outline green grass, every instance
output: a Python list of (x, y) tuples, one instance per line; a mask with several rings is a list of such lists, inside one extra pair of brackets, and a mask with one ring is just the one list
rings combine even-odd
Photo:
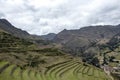
[[(70, 61), (65, 61), (57, 64), (53, 64), (55, 65), (49, 67), (48, 69), (47, 67), (47, 70), (43, 72), (37, 72), (33, 70), (27, 69), (23, 70), (15, 65), (12, 64), (8, 66), (5, 66), (9, 63), (7, 62), (5, 62), (1, 61), (0, 64), (0, 69), (1, 71), (0, 76), (0, 80), (111, 80), (102, 70), (95, 67), (93, 67), (89, 65), (83, 65), (83, 63), (76, 61), (68, 60)], [(3, 68), (4, 67), (6, 68)], [(2, 69), (4, 70), (1, 70)]]

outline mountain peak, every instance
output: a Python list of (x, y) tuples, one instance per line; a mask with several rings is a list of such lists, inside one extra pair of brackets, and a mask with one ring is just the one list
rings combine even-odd
[(0, 19), (0, 23), (2, 23), (10, 27), (12, 27), (12, 24), (6, 19)]
[(67, 29), (62, 30), (65, 31), (67, 31)]
[(8, 20), (4, 19), (0, 19), (0, 29), (1, 29), (15, 36), (22, 38), (26, 38), (30, 37), (30, 34), (25, 31), (24, 31), (13, 26)]

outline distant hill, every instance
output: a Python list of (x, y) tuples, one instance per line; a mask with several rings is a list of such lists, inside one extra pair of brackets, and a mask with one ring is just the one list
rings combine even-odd
[(41, 38), (45, 40), (53, 40), (56, 35), (55, 33), (50, 33), (46, 35), (42, 35)]

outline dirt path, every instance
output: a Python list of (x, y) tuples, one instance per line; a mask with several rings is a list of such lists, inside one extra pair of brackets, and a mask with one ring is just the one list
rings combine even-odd
[(104, 68), (104, 72), (112, 79), (110, 80), (114, 80), (114, 78), (110, 75), (112, 74), (110, 74), (113, 69), (114, 68), (112, 68), (107, 65), (106, 65), (102, 68)]

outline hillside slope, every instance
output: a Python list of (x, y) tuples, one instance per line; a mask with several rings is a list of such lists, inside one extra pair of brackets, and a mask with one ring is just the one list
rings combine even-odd
[(76, 30), (66, 30), (66, 29), (61, 32), (57, 34), (53, 40), (55, 42), (63, 45), (63, 49), (70, 51), (68, 52), (76, 53), (76, 52), (81, 50), (79, 49), (85, 48), (83, 49), (87, 48), (86, 49), (90, 46), (92, 45), (90, 44), (96, 43), (103, 44), (109, 42), (109, 41), (112, 37), (120, 32), (120, 25), (113, 26), (111, 25), (107, 25), (103, 26), (92, 26), (86, 27)]
[(42, 35), (41, 38), (45, 40), (53, 40), (56, 35), (55, 33), (50, 33), (46, 35)]
[(15, 36), (22, 38), (30, 38), (30, 34), (25, 31), (24, 31), (13, 26), (10, 22), (5, 19), (0, 19), (0, 29), (2, 29), (7, 32)]
[(9, 51), (7, 52), (12, 51), (22, 51), (20, 50), (24, 51), (25, 48), (26, 50), (29, 46), (33, 45), (33, 43), (24, 39), (22, 39), (18, 37), (13, 36), (5, 31), (1, 30), (0, 31), (0, 52), (4, 52), (7, 51), (5, 52)]
[[(49, 47), (49, 48), (44, 46), (44, 48), (40, 48), (42, 47), (38, 45), (33, 43), (28, 40), (22, 39), (11, 35), (11, 34), (4, 32), (6, 31), (0, 30), (0, 60), (4, 61), (2, 60), (9, 61), (11, 63), (16, 64), (22, 67), (23, 68), (29, 67), (33, 69), (37, 68), (37, 70), (41, 70), (41, 67), (44, 71), (45, 67), (46, 66), (51, 65), (51, 64), (65, 60), (72, 58), (72, 56), (71, 56), (67, 54), (66, 54), (58, 49), (53, 47)], [(37, 67), (40, 66), (39, 68)]]

